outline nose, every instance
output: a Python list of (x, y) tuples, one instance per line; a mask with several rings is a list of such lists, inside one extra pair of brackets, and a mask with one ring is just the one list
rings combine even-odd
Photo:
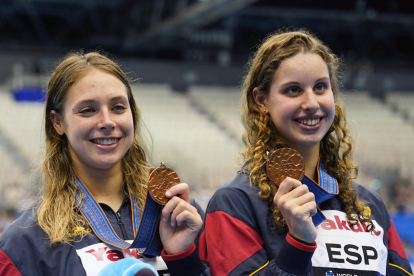
[(104, 109), (102, 110), (101, 110), (99, 115), (98, 118), (98, 123), (97, 125), (99, 129), (104, 130), (114, 129), (116, 125), (115, 121), (113, 119), (111, 114), (109, 110)]
[(320, 106), (319, 104), (317, 95), (315, 95), (314, 91), (311, 89), (309, 89), (305, 91), (302, 96), (302, 109), (307, 113), (314, 113), (318, 110)]

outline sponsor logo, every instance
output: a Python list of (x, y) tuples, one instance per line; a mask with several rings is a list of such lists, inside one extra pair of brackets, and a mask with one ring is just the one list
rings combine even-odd
[[(328, 218), (319, 226), (317, 228), (321, 227), (322, 229), (327, 230), (343, 230), (355, 232), (369, 232), (366, 228), (365, 224), (364, 224), (360, 222), (353, 227), (351, 225), (348, 221), (340, 219), (340, 217), (336, 215), (335, 215), (333, 220)], [(376, 236), (380, 236), (381, 234), (381, 230), (375, 230), (374, 228), (373, 232)]]
[[(332, 268), (334, 269), (320, 268), (314, 268), (313, 273), (314, 271), (314, 275), (336, 276), (386, 276), (378, 272), (372, 271), (367, 271), (348, 269), (338, 269)], [(325, 274), (322, 273), (325, 272)]]
[(96, 259), (98, 261), (104, 261), (104, 257), (111, 261), (116, 261), (122, 259), (126, 257), (128, 258), (130, 257), (139, 258), (143, 258), (138, 254), (136, 249), (134, 250), (125, 249), (121, 251), (122, 250), (106, 250), (109, 248), (105, 247), (102, 247), (97, 249), (92, 249), (85, 251), (85, 253), (89, 253), (93, 255)]
[(112, 263), (116, 263), (121, 260), (125, 261), (125, 260), (130, 258), (134, 259), (138, 259), (144, 263), (150, 265), (157, 271), (160, 276), (167, 276), (169, 272), (164, 262), (161, 257), (148, 257), (144, 255), (143, 256), (138, 253), (137, 249), (122, 249), (118, 248), (102, 243), (98, 243), (76, 250), (77, 253), (81, 260), (87, 276), (97, 276), (101, 270)]

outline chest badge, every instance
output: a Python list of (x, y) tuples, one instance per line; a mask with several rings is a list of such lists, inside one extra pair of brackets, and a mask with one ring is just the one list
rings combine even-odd
[(363, 212), (363, 216), (368, 217), (372, 216), (371, 215), (371, 209), (367, 206), (366, 205)]
[(83, 236), (90, 232), (90, 230), (88, 229), (84, 229), (86, 228), (80, 226), (78, 227), (74, 227), (72, 230), (72, 237), (75, 237), (79, 235)]

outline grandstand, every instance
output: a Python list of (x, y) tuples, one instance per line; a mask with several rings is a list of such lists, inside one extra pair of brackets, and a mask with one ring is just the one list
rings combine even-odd
[(174, 168), (183, 180), (199, 188), (207, 188), (214, 189), (218, 186), (232, 179), (236, 171), (237, 159), (239, 148), (239, 143), (228, 136), (225, 130), (221, 129), (204, 114), (190, 103), (190, 99), (184, 95), (172, 92), (168, 86), (138, 85), (133, 88), (139, 105), (142, 109), (143, 119), (153, 138), (153, 161), (155, 165), (162, 161)]
[[(240, 166), (238, 152), (242, 149), (241, 137), (243, 130), (240, 118), (240, 101), (241, 93), (237, 87), (203, 86), (191, 86), (186, 94), (174, 92), (168, 84), (134, 84), (132, 87), (137, 103), (141, 110), (144, 123), (142, 130), (148, 146), (153, 166), (157, 166), (162, 162), (176, 171), (183, 182), (189, 183), (194, 196), (205, 209), (211, 195), (218, 187), (232, 179)], [(345, 103), (348, 124), (355, 143), (355, 157), (361, 169), (357, 182), (376, 190), (381, 194), (390, 211), (401, 209), (398, 204), (405, 206), (405, 211), (412, 212), (412, 206), (408, 203), (413, 201), (414, 195), (410, 184), (401, 191), (401, 187), (397, 185), (401, 179), (407, 179), (412, 182), (414, 175), (414, 128), (412, 123), (390, 104), (373, 98), (366, 92), (346, 91), (341, 97)], [(0, 120), (0, 168), (0, 196), (1, 208), (21, 208), (30, 203), (35, 189), (39, 183), (36, 176), (43, 151), (42, 123), (43, 117), (43, 102), (16, 102), (10, 88), (4, 85), (0, 90), (0, 116), (8, 120)], [(382, 179), (378, 171), (397, 171), (395, 177)], [(400, 195), (404, 201), (399, 203), (398, 195), (392, 195), (395, 189), (400, 189)], [(411, 238), (403, 231), (405, 240), (411, 243)], [(398, 216), (398, 222), (401, 226), (404, 216)]]
[(356, 148), (357, 156), (361, 163), (371, 166), (400, 170), (401, 177), (414, 179), (414, 173), (412, 169), (414, 165), (414, 125), (408, 121), (391, 107), (377, 99), (369, 97), (368, 93), (349, 92), (343, 96), (347, 112), (347, 116), (353, 136), (356, 141)]
[(396, 92), (388, 93), (386, 96), (386, 100), (387, 104), (391, 106), (409, 123), (413, 125), (414, 125), (414, 93), (407, 91), (405, 92)]
[[(173, 92), (168, 85), (157, 84), (134, 84), (133, 91), (138, 104), (141, 109), (144, 123), (143, 131), (152, 154), (151, 159), (154, 166), (162, 162), (175, 169), (184, 182), (190, 183), (195, 190), (203, 189), (214, 190), (232, 178), (240, 166), (238, 156), (242, 146), (241, 139), (243, 128), (240, 118), (240, 101), (241, 93), (237, 87), (201, 86), (191, 86), (187, 94)], [(397, 170), (401, 178), (414, 179), (414, 127), (407, 119), (380, 100), (371, 98), (367, 92), (343, 92), (342, 98), (344, 102), (351, 134), (354, 138), (356, 160), (361, 168), (362, 184), (369, 186), (375, 175), (366, 175), (364, 168), (374, 167), (380, 169)], [(43, 103), (35, 102), (16, 102), (11, 92), (4, 87), (0, 90), (0, 117), (9, 119), (0, 121), (1, 149), (10, 160), (2, 168), (9, 172), (6, 177), (0, 180), (3, 186), (13, 181), (17, 181), (28, 185), (31, 170), (37, 167), (42, 153), (43, 143), (41, 129), (43, 117)], [(385, 187), (393, 183), (383, 183)], [(17, 165), (15, 160), (20, 160)]]

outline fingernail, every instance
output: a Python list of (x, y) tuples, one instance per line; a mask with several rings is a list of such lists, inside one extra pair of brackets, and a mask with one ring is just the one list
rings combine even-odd
[(169, 191), (167, 191), (166, 194), (167, 197), (170, 197), (171, 196), (171, 192)]

